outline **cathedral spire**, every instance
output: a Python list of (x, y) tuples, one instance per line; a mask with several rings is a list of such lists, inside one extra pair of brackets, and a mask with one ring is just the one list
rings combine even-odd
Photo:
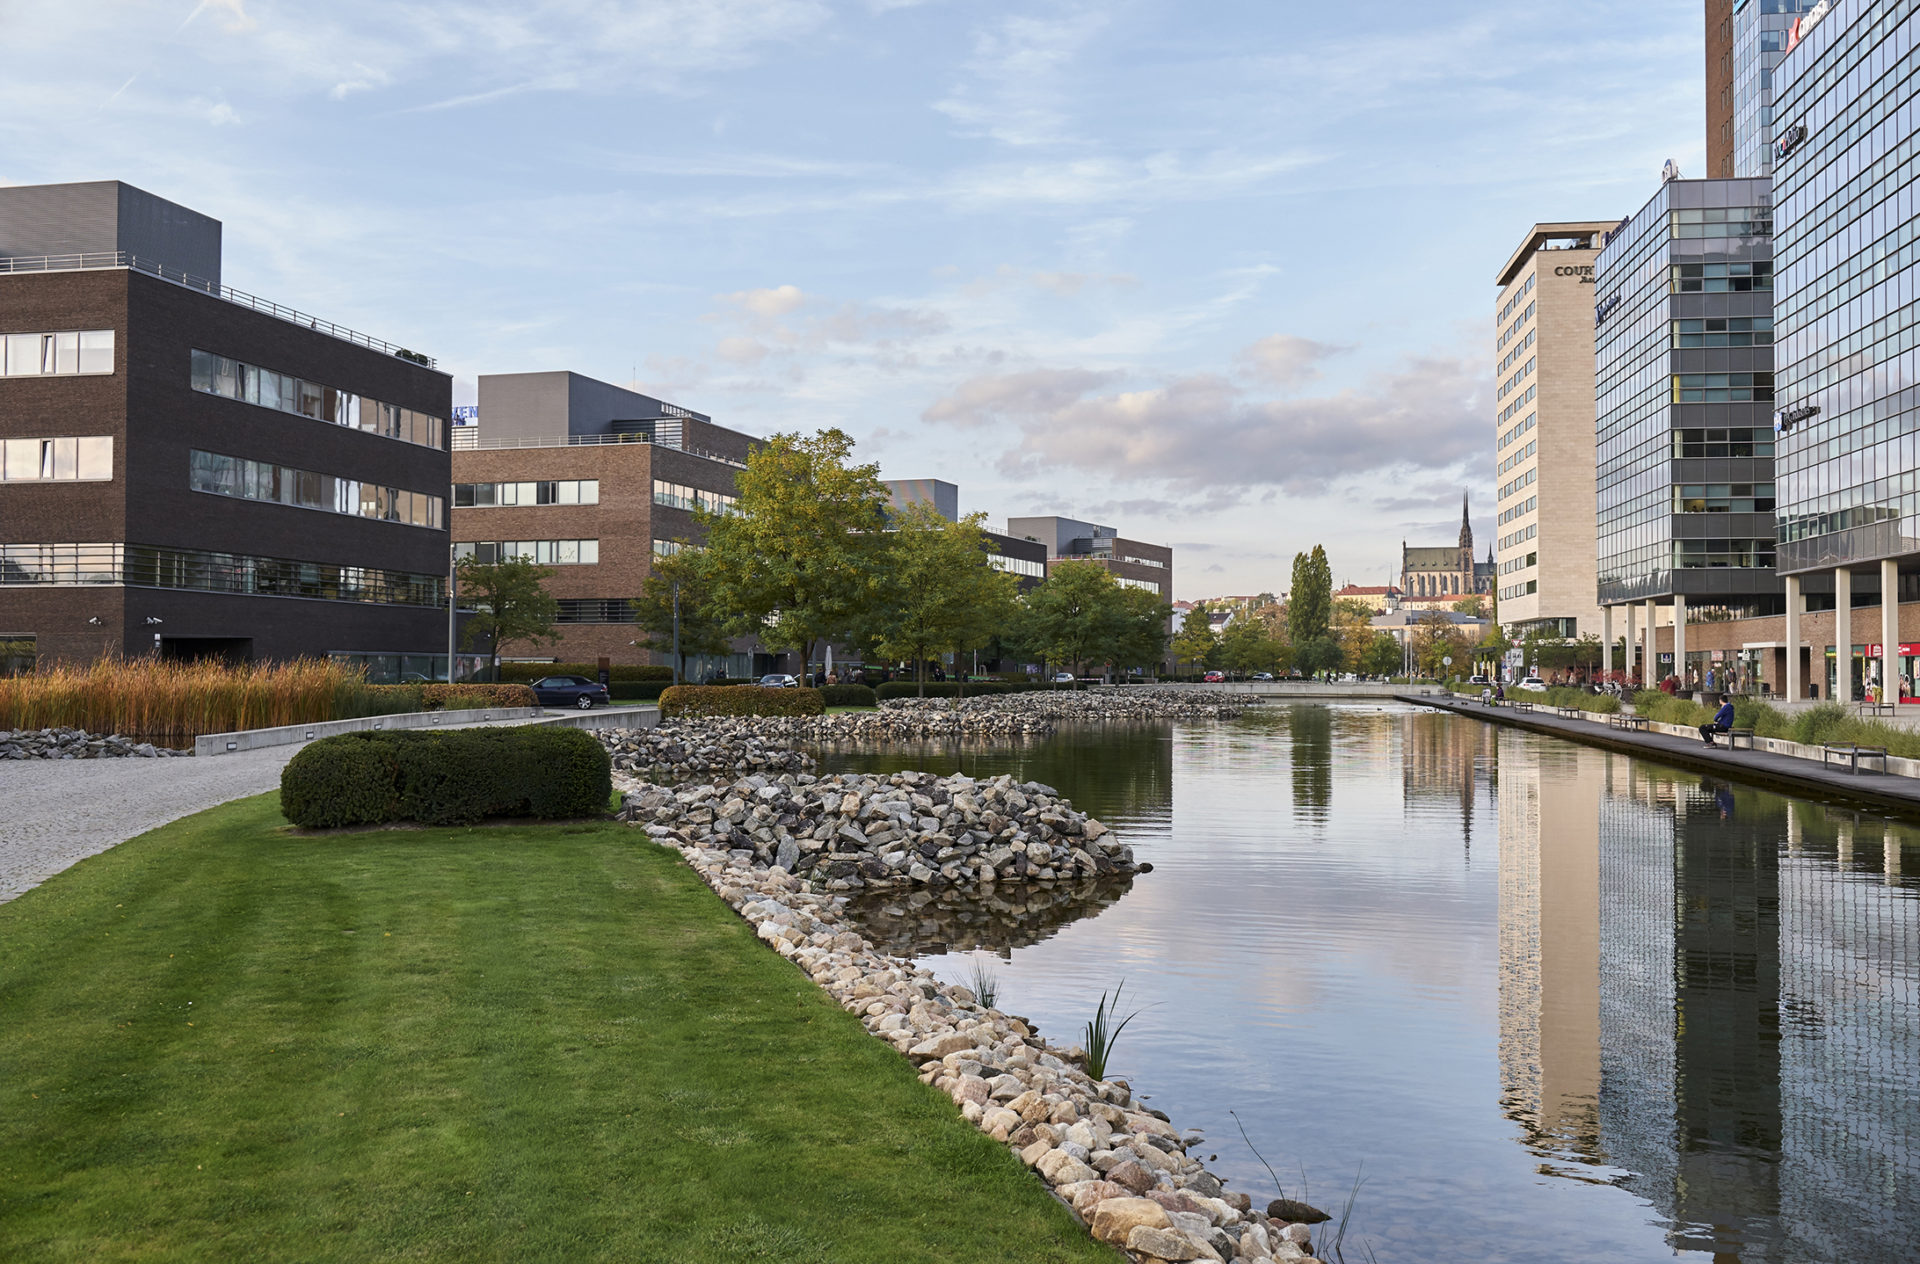
[(1473, 545), (1473, 539), (1472, 530), (1470, 525), (1469, 494), (1463, 490), (1463, 513), (1462, 524), (1459, 539), (1459, 547), (1467, 551), (1470, 558)]

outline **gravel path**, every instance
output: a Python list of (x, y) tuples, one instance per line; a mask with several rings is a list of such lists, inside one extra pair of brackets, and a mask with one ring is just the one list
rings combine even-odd
[(11, 760), (0, 763), (0, 902), (9, 901), (77, 862), (163, 824), (228, 801), (277, 788), (282, 769), (301, 746), (291, 745), (209, 758), (58, 760)]

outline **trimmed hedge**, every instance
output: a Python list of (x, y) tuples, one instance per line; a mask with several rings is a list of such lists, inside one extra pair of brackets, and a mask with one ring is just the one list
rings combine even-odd
[[(598, 665), (593, 663), (502, 663), (499, 668), (502, 682), (530, 682), (551, 675), (580, 675), (592, 680), (598, 680)], [(611, 683), (671, 682), (673, 674), (670, 666), (653, 666), (617, 665), (611, 667), (609, 673)]]
[(860, 684), (835, 684), (821, 687), (820, 691), (827, 706), (877, 706), (877, 696), (874, 688)]
[(281, 775), (281, 810), (290, 822), (306, 828), (330, 828), (399, 822), (446, 825), (470, 824), (491, 816), (555, 819), (605, 815), (611, 794), (610, 759), (600, 741), (590, 733), (570, 727), (517, 727), (434, 732), (402, 730), (344, 734), (313, 742), (294, 755)]
[(665, 690), (671, 687), (670, 682), (655, 681), (633, 682), (614, 681), (609, 687), (610, 696), (615, 701), (650, 701), (658, 699)]
[(746, 685), (709, 686), (683, 685), (667, 689), (660, 697), (661, 717), (665, 719), (687, 716), (816, 716), (824, 713), (825, 701), (820, 690), (809, 688), (783, 688)]
[[(1014, 686), (997, 682), (938, 682), (928, 681), (924, 687), (924, 696), (931, 698), (978, 697), (1026, 691)], [(874, 691), (878, 700), (921, 696), (921, 686), (912, 681), (893, 681), (881, 685)]]
[(533, 707), (539, 704), (531, 688), (525, 684), (463, 683), (429, 683), (419, 684), (368, 686), (376, 695), (386, 701), (398, 703), (392, 711), (480, 709), (494, 707)]

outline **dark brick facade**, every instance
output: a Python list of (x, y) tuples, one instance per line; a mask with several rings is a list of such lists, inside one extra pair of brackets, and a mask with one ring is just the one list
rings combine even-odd
[[(447, 531), (197, 493), (189, 490), (189, 453), (193, 448), (449, 497), (450, 463), (448, 453), (267, 408), (195, 392), (190, 386), (190, 354), (195, 348), (448, 419), (452, 382), (445, 374), (136, 271), (106, 269), (0, 276), (0, 333), (113, 328), (116, 371), (110, 376), (0, 379), (0, 437), (113, 436), (113, 481), (0, 485), (0, 543), (133, 543), (441, 575), (447, 570)], [(0, 634), (34, 634), (41, 657), (88, 661), (109, 649), (131, 654), (153, 650), (153, 632), (184, 649), (201, 640), (230, 642), (254, 658), (278, 659), (336, 651), (444, 653), (445, 611), (357, 602), (173, 590), (8, 585), (0, 588)]]

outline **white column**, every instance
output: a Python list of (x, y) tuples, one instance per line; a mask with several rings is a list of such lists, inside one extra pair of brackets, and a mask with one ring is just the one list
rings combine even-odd
[(1645, 624), (1643, 632), (1645, 642), (1643, 679), (1647, 688), (1657, 688), (1660, 680), (1656, 630), (1658, 604), (1657, 600), (1649, 599), (1645, 604)]
[(1785, 701), (1797, 702), (1803, 694), (1800, 681), (1801, 620), (1802, 600), (1801, 579), (1797, 576), (1790, 575), (1785, 578), (1786, 602), (1785, 628), (1786, 662), (1783, 685)]
[(1624, 639), (1623, 668), (1630, 682), (1635, 674), (1636, 656), (1636, 605), (1630, 602), (1623, 605), (1624, 621), (1623, 635)]
[(1851, 575), (1849, 568), (1839, 566), (1834, 573), (1835, 580), (1834, 647), (1836, 662), (1833, 700), (1845, 705), (1852, 702)]
[(1613, 606), (1601, 606), (1603, 653), (1603, 662), (1602, 666), (1603, 676), (1610, 675), (1613, 669), (1612, 637), (1613, 619)]
[(1684, 688), (1687, 682), (1685, 637), (1686, 621), (1686, 599), (1684, 594), (1676, 593), (1673, 600), (1673, 649), (1676, 675)]
[(1900, 698), (1899, 679), (1900, 656), (1899, 651), (1898, 565), (1896, 561), (1889, 559), (1881, 562), (1881, 628), (1882, 648), (1880, 672), (1881, 701), (1897, 706)]

